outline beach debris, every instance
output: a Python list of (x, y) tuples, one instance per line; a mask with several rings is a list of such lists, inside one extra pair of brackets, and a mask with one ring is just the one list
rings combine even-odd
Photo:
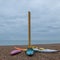
[(13, 55), (17, 54), (21, 52), (21, 50), (14, 50), (9, 53), (12, 55)]

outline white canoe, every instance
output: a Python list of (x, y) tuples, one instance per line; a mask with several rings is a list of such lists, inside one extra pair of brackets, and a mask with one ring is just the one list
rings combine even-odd
[(58, 52), (59, 50), (47, 49), (41, 49), (43, 50), (36, 48), (33, 49), (33, 50), (38, 52), (47, 53)]
[(58, 50), (49, 49), (46, 49), (42, 50), (38, 50), (38, 52), (47, 53), (51, 53), (58, 52)]

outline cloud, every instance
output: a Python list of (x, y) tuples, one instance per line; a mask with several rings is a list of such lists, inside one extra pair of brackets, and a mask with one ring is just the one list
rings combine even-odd
[[(27, 15), (29, 13), (27, 13), (29, 9), (31, 12), (31, 20), (32, 24), (31, 22), (32, 30), (31, 28), (32, 32), (32, 39), (34, 40), (38, 40), (36, 39), (41, 40), (51, 40), (56, 39), (54, 40), (60, 39), (59, 37), (60, 33), (60, 11), (59, 13), (60, 9), (60, 0), (0, 0), (0, 37), (1, 35), (0, 40), (22, 40), (26, 39), (27, 41), (27, 32), (28, 28), (27, 30), (28, 25), (27, 27), (28, 22), (27, 18), (28, 20)], [(53, 38), (52, 36), (53, 34)]]

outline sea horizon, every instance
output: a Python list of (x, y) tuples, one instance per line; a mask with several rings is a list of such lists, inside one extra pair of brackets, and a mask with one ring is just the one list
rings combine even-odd
[[(0, 40), (0, 46), (3, 45), (28, 45), (28, 40)], [(31, 42), (32, 46), (34, 44), (53, 44), (58, 43), (56, 44), (60, 43), (60, 40), (32, 40)]]

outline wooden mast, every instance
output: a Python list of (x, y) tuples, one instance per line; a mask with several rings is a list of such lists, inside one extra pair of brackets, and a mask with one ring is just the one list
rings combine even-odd
[(31, 17), (30, 14), (31, 14), (29, 10), (28, 13), (28, 48), (31, 48), (31, 19), (30, 21)]

